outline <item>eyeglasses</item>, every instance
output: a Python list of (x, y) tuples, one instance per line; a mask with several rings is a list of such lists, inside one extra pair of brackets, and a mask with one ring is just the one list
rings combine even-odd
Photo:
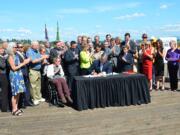
[(16, 47), (12, 47), (14, 48), (18, 48), (17, 45)]
[(18, 48), (23, 48), (23, 46), (19, 46)]

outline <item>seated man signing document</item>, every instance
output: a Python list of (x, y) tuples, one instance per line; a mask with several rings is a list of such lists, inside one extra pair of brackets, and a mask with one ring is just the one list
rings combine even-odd
[(108, 60), (108, 56), (104, 53), (103, 55), (102, 53), (100, 60), (95, 60), (92, 65), (91, 68), (91, 74), (96, 76), (97, 75), (101, 76), (102, 75), (112, 73), (112, 65)]

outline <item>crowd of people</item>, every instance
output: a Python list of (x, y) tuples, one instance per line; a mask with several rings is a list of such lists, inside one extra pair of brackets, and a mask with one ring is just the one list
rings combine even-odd
[(71, 97), (71, 91), (73, 91), (73, 77), (81, 75), (90, 75), (99, 76), (115, 72), (119, 73), (126, 72), (131, 73), (136, 72), (145, 74), (149, 83), (149, 89), (161, 90), (165, 90), (164, 63), (164, 59), (167, 60), (170, 82), (170, 89), (175, 92), (178, 88), (178, 75), (180, 56), (180, 51), (177, 47), (177, 43), (174, 41), (170, 41), (170, 49), (166, 52), (163, 47), (163, 43), (160, 39), (156, 40), (149, 40), (147, 34), (142, 34), (142, 42), (138, 46), (131, 38), (130, 33), (126, 33), (123, 41), (118, 37), (114, 38), (109, 34), (107, 34), (104, 41), (101, 41), (98, 35), (94, 36), (94, 42), (91, 37), (83, 36), (78, 36), (76, 41), (67, 42), (57, 41), (55, 46), (53, 47), (47, 42), (44, 44), (40, 44), (36, 41), (33, 41), (30, 45), (19, 43), (9, 42), (11, 43), (4, 42), (0, 44), (0, 77), (1, 99), (1, 108), (2, 112), (12, 111), (12, 115), (19, 116), (23, 115), (22, 107), (38, 105), (48, 99), (46, 87), (47, 81), (55, 85), (58, 93), (58, 95), (63, 104), (69, 103), (72, 104), (73, 100)]

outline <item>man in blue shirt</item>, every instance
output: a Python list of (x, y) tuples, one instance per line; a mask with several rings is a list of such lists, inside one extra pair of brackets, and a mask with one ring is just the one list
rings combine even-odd
[(41, 66), (43, 60), (48, 58), (48, 55), (43, 55), (42, 57), (39, 51), (39, 43), (37, 41), (33, 41), (35, 42), (32, 42), (31, 46), (26, 53), (26, 56), (29, 58), (31, 58), (31, 61), (29, 65), (30, 66), (29, 75), (31, 87), (31, 94), (34, 105), (38, 105), (40, 101), (41, 102), (44, 102), (45, 100), (46, 99), (42, 98), (41, 89), (41, 76), (40, 72)]

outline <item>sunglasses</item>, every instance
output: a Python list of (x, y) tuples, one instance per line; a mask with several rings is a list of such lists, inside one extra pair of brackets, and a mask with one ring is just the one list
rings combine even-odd
[(23, 48), (23, 46), (19, 46), (18, 48)]

